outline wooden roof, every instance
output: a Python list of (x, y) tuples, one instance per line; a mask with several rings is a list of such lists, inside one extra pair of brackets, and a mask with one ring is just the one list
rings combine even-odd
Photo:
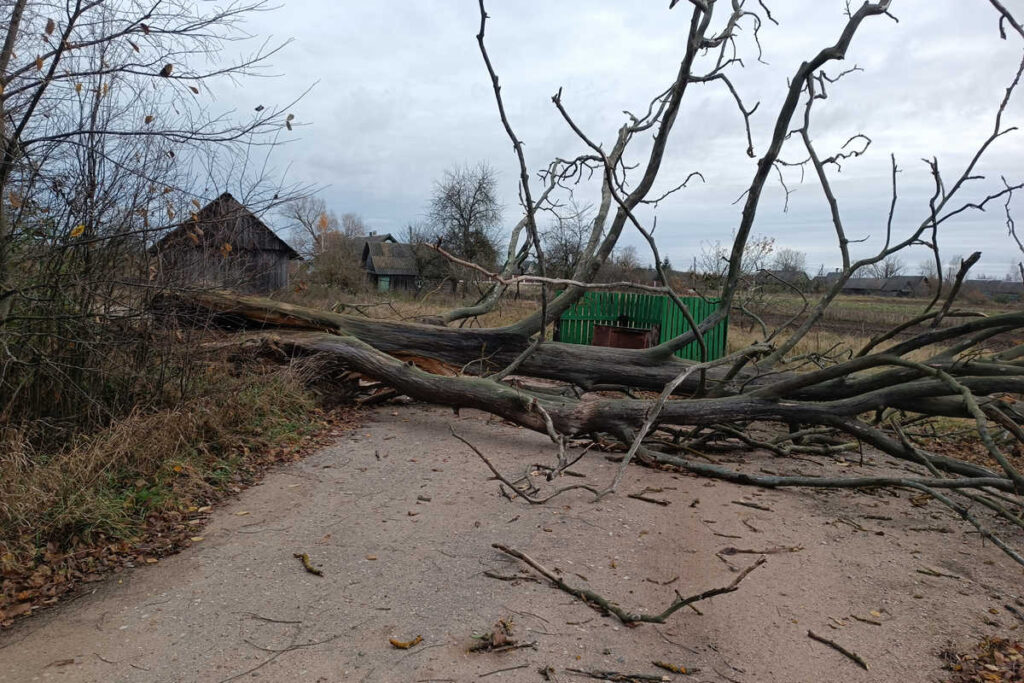
[(367, 241), (364, 245), (362, 258), (363, 264), (367, 271), (378, 275), (393, 276), (415, 276), (419, 274), (412, 245), (390, 241)]
[(169, 248), (210, 249), (221, 249), (226, 242), (233, 250), (282, 252), (290, 259), (300, 259), (300, 255), (263, 222), (229, 193), (224, 193), (198, 211), (191, 219), (178, 225), (151, 247), (150, 252), (155, 252)]

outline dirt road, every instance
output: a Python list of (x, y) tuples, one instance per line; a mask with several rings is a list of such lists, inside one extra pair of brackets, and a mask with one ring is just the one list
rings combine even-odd
[[(651, 496), (672, 501), (663, 507), (618, 495), (595, 504), (587, 493), (573, 491), (540, 508), (502, 498), (481, 461), (447, 434), (449, 422), (513, 474), (552, 457), (549, 441), (523, 430), (485, 422), (486, 415), (415, 406), (374, 412), (366, 425), (303, 461), (282, 468), (219, 510), (195, 546), (156, 565), (116, 576), (84, 596), (19, 624), (0, 636), (0, 681), (386, 681), (471, 681), (482, 680), (539, 681), (541, 666), (554, 667), (553, 681), (575, 680), (566, 668), (671, 675), (652, 666), (653, 659), (701, 669), (690, 681), (924, 681), (941, 679), (939, 651), (949, 638), (964, 644), (991, 633), (1005, 634), (1016, 619), (1002, 607), (1024, 591), (1023, 572), (935, 506), (912, 507), (908, 496), (758, 490), (632, 467), (621, 493), (658, 488)], [(588, 587), (630, 609), (654, 611), (670, 603), (675, 589), (685, 595), (726, 584), (758, 556), (721, 550), (796, 549), (772, 554), (736, 591), (677, 613), (666, 625), (627, 628), (545, 583), (489, 579), (484, 570), (510, 575), (526, 568), (491, 548), (495, 541), (520, 549), (576, 585)], [(512, 620), (514, 637), (537, 646), (498, 654), (468, 654), (467, 649), (499, 619)], [(840, 468), (754, 456), (742, 468), (823, 472)], [(593, 452), (574, 468), (597, 482), (607, 482), (614, 466)], [(871, 667), (869, 672), (807, 635), (809, 629), (860, 654)], [(324, 576), (307, 573), (293, 553), (307, 553)], [(408, 651), (391, 647), (389, 638), (407, 641), (417, 636), (424, 641)], [(880, 471), (869, 463), (842, 467), (843, 471)]]

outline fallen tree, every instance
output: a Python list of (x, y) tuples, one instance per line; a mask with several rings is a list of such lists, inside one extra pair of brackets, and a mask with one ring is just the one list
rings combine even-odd
[[(211, 292), (169, 294), (159, 301), (164, 311), (249, 331), (282, 356), (325, 354), (411, 398), (461, 408), (477, 408), (550, 436), (559, 453), (550, 480), (568, 468), (567, 440), (617, 441), (626, 452), (614, 481), (604, 486), (567, 486), (539, 499), (506, 479), (484, 453), (476, 452), (522, 498), (538, 504), (565, 490), (584, 488), (600, 497), (614, 492), (628, 464), (635, 459), (744, 484), (769, 487), (872, 488), (897, 487), (926, 493), (965, 519), (1022, 565), (1024, 558), (973, 512), (979, 505), (1024, 530), (1024, 477), (1008, 453), (1024, 444), (1024, 415), (1017, 398), (1024, 393), (1024, 312), (990, 315), (953, 308), (965, 277), (978, 256), (965, 259), (952, 281), (942, 286), (939, 231), (957, 216), (1009, 198), (1023, 186), (1005, 181), (981, 199), (960, 199), (965, 186), (982, 178), (976, 170), (986, 151), (1014, 128), (1003, 127), (1002, 117), (1024, 70), (1024, 59), (996, 108), (994, 127), (959, 174), (946, 179), (934, 159), (926, 162), (936, 184), (920, 222), (901, 237), (894, 234), (898, 166), (891, 160), (891, 198), (883, 245), (869, 257), (854, 259), (828, 169), (865, 152), (871, 140), (859, 133), (831, 157), (819, 154), (811, 138), (812, 111), (845, 74), (829, 75), (822, 68), (841, 59), (866, 20), (889, 15), (890, 1), (866, 2), (851, 12), (837, 40), (800, 64), (790, 80), (769, 141), (744, 196), (744, 206), (719, 291), (720, 310), (697, 325), (664, 270), (653, 230), (638, 217), (638, 210), (666, 199), (650, 195), (685, 93), (694, 85), (723, 84), (743, 115), (749, 156), (755, 156), (749, 122), (755, 108), (746, 107), (727, 74), (740, 60), (731, 54), (741, 22), (750, 22), (755, 32), (771, 15), (734, 0), (725, 18), (716, 18), (716, 1), (693, 1), (683, 54), (675, 80), (651, 101), (644, 116), (629, 115), (608, 152), (574, 122), (559, 91), (553, 104), (589, 152), (571, 160), (556, 159), (541, 176), (545, 189), (535, 196), (523, 147), (505, 112), (497, 75), (483, 43), (487, 16), (481, 1), (479, 44), (494, 90), (500, 118), (520, 164), (519, 187), (524, 213), (514, 228), (505, 267), (495, 273), (462, 261), (493, 283), (480, 301), (437, 319), (446, 324), (488, 311), (514, 283), (526, 281), (542, 284), (539, 309), (511, 326), (487, 329), (411, 323), (336, 314), (268, 300)], [(730, 313), (755, 316), (745, 304), (744, 254), (769, 175), (795, 165), (811, 171), (828, 206), (843, 268), (817, 300), (774, 331), (758, 319), (763, 338), (724, 358), (708, 360), (702, 334)], [(562, 344), (548, 340), (547, 327), (594, 284), (595, 276), (627, 226), (636, 229), (649, 245), (663, 285), (638, 287), (665, 293), (691, 324), (689, 331), (650, 349), (632, 350)], [(939, 281), (934, 296), (917, 315), (876, 336), (860, 348), (794, 355), (798, 343), (819, 324), (846, 282), (856, 273), (917, 245), (926, 245), (938, 262)], [(551, 209), (552, 193), (585, 177), (588, 171), (600, 178), (602, 198), (587, 246), (571, 279), (548, 279), (536, 219), (539, 211)], [(692, 457), (724, 449), (766, 449), (781, 456), (813, 454), (830, 457), (860, 449), (865, 444), (909, 465), (912, 475), (825, 477), (748, 474)], [(933, 452), (907, 431), (909, 426), (934, 416), (968, 419), (989, 460), (988, 467)], [(627, 183), (624, 155), (640, 133), (655, 132), (636, 181)], [(800, 144), (807, 159), (797, 164), (782, 161), (783, 146), (790, 141)], [(702, 350), (700, 362), (676, 359), (673, 352), (696, 341)], [(519, 266), (532, 254), (537, 272), (516, 276)], [(559, 387), (529, 383), (529, 377), (558, 381)], [(633, 389), (660, 393), (635, 398)], [(993, 347), (996, 336), (1016, 340)], [(551, 300), (549, 288), (563, 289)]]
[[(490, 362), (512, 356), (530, 342), (502, 330), (454, 329), (345, 316), (257, 298), (205, 293), (164, 298), (164, 304), (234, 327), (273, 329), (256, 336), (263, 343), (273, 345), (287, 356), (324, 354), (413, 398), (459, 408), (478, 408), (538, 432), (551, 434), (553, 439), (610, 435), (635, 448), (642, 460), (676, 466), (694, 473), (752, 485), (844, 488), (903, 487), (926, 491), (975, 489), (1024, 494), (1024, 479), (990, 435), (1001, 429), (1022, 442), (1024, 418), (1013, 395), (1024, 393), (1024, 346), (960, 360), (949, 355), (962, 344), (946, 346), (925, 362), (907, 361), (901, 355), (932, 343), (953, 342), (978, 332), (1024, 326), (1024, 314), (1010, 314), (977, 320), (947, 330), (929, 331), (884, 352), (876, 352), (812, 372), (738, 377), (723, 369), (750, 356), (769, 351), (758, 346), (709, 364), (679, 361), (676, 377), (691, 378), (705, 365), (709, 371), (708, 391), (722, 384), (719, 396), (643, 399), (557, 393), (510, 379), (501, 380), (460, 372), (502, 341), (510, 346), (500, 356), (492, 350)], [(745, 446), (769, 448), (778, 452), (834, 455), (852, 448), (836, 448), (835, 434), (870, 445), (894, 457), (924, 467), (933, 477), (853, 477), (846, 479), (753, 476), (679, 456), (716, 438), (740, 438)], [(977, 428), (999, 471), (933, 453), (907, 440), (900, 425), (908, 413), (978, 419)], [(575, 358), (577, 350), (586, 350), (590, 377), (600, 383), (624, 372), (623, 367), (643, 366), (643, 351), (544, 343), (516, 370), (519, 375), (567, 380), (576, 372), (571, 365), (563, 372), (550, 365), (552, 357)], [(752, 423), (773, 423), (801, 426), (770, 443), (743, 436)], [(686, 440), (660, 438), (642, 445), (637, 432), (653, 433), (672, 426), (698, 427)], [(451, 373), (429, 372), (399, 358), (428, 358), (450, 364)], [(802, 432), (823, 427), (809, 441)], [(1024, 528), (1021, 518), (1006, 512), (1005, 516)], [(981, 498), (996, 511), (998, 501)]]

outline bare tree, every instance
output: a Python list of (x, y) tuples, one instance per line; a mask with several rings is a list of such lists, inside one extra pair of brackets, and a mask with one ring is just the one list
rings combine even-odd
[(581, 205), (573, 201), (563, 210), (555, 210), (554, 219), (543, 232), (542, 241), (547, 261), (548, 275), (558, 278), (570, 278), (576, 270), (582, 257), (591, 233), (593, 221), (593, 207), (589, 205)]
[(362, 237), (367, 234), (365, 223), (360, 215), (355, 213), (346, 213), (342, 215), (341, 224), (341, 231), (344, 236), (351, 239)]
[[(746, 244), (740, 258), (740, 265), (737, 275), (747, 282), (759, 272), (769, 267), (772, 262), (775, 246), (775, 238), (755, 234)], [(710, 278), (719, 287), (729, 272), (731, 260), (731, 247), (719, 241), (712, 244), (708, 243), (702, 244), (701, 252), (695, 260), (697, 270)]]
[[(486, 11), (481, 1), (479, 43), (502, 123), (519, 164), (525, 240), (515, 233), (509, 254), (533, 251), (541, 273), (513, 274), (447, 252), (450, 261), (490, 279), (498, 292), (521, 282), (538, 282), (564, 290), (518, 322), (501, 328), (455, 330), (373, 321), (210, 294), (181, 300), (180, 304), (308, 330), (275, 335), (274, 341), (297, 354), (328, 353), (412, 397), (456, 407), (474, 407), (549, 435), (558, 452), (552, 478), (564, 471), (566, 437), (618, 439), (627, 451), (613, 480), (604, 487), (584, 487), (599, 497), (616, 491), (627, 464), (637, 458), (747, 485), (840, 488), (894, 487), (924, 493), (952, 510), (1022, 565), (1024, 557), (989, 528), (977, 511), (984, 508), (1020, 527), (1024, 525), (1007, 507), (1021, 504), (1024, 476), (1006, 455), (1007, 445), (1024, 443), (1024, 414), (1007, 395), (1024, 393), (1023, 346), (1012, 340), (1005, 346), (989, 346), (993, 337), (1024, 330), (1024, 313), (985, 316), (953, 307), (962, 282), (980, 253), (958, 262), (955, 272), (941, 274), (940, 239), (957, 217), (1007, 197), (1024, 184), (993, 185), (984, 199), (963, 197), (964, 184), (981, 182), (980, 161), (1010, 131), (1002, 120), (1024, 70), (1024, 60), (995, 107), (992, 130), (976, 142), (976, 153), (950, 175), (933, 159), (924, 162), (934, 181), (933, 195), (917, 208), (921, 219), (904, 230), (892, 221), (899, 198), (899, 166), (893, 157), (886, 186), (892, 197), (883, 237), (861, 258), (854, 258), (833, 174), (869, 149), (871, 139), (855, 130), (846, 144), (830, 153), (816, 147), (813, 131), (817, 113), (854, 70), (832, 71), (860, 32), (890, 16), (890, 0), (852, 5), (838, 34), (795, 66), (783, 91), (769, 98), (777, 103), (768, 139), (755, 141), (749, 122), (754, 113), (729, 76), (743, 63), (733, 54), (742, 26), (756, 39), (761, 22), (771, 20), (764, 3), (696, 1), (671, 4), (690, 13), (674, 78), (635, 114), (627, 113), (612, 142), (602, 142), (578, 123), (560, 90), (552, 104), (586, 150), (579, 157), (554, 161), (539, 177), (545, 188), (566, 186), (597, 176), (601, 195), (589, 237), (571, 278), (554, 278), (544, 273), (544, 252), (537, 228), (538, 205), (551, 198), (536, 189), (523, 146), (504, 107), (496, 68), (485, 48)], [(662, 276), (662, 261), (652, 226), (642, 221), (639, 210), (666, 199), (651, 193), (684, 100), (697, 86), (716, 85), (738, 108), (742, 145), (757, 162), (745, 193), (731, 245), (709, 247), (706, 271), (716, 275), (721, 308), (692, 329), (649, 349), (636, 350), (575, 346), (547, 341), (544, 328), (590, 289), (610, 287), (596, 278), (612, 259), (624, 229), (637, 231)], [(673, 355), (742, 306), (747, 276), (766, 265), (773, 243), (753, 236), (765, 185), (798, 166), (815, 185), (830, 216), (840, 267), (816, 300), (774, 328), (761, 320), (761, 339), (723, 358), (684, 362)], [(800, 355), (796, 346), (819, 324), (850, 277), (924, 243), (936, 255), (936, 274), (953, 280), (915, 315), (856, 347)], [(811, 453), (827, 456), (870, 445), (913, 470), (910, 475), (830, 477), (739, 473), (729, 466), (690, 457), (712, 443), (727, 449), (764, 448), (782, 456)], [(907, 428), (918, 421), (938, 416), (968, 419), (991, 460), (988, 467), (931, 452)], [(410, 350), (453, 365), (451, 376), (428, 373), (388, 355)], [(611, 286), (664, 293), (684, 316), (689, 309), (670, 286), (618, 283)], [(563, 393), (527, 384), (522, 376), (557, 380), (569, 385)], [(659, 392), (657, 398), (633, 398), (634, 387)], [(805, 161), (794, 163), (781, 158), (786, 146)], [(682, 191), (691, 176), (676, 179), (670, 194)], [(582, 392), (620, 388), (624, 397)], [(518, 490), (523, 499), (536, 503), (549, 499)], [(780, 427), (767, 436), (760, 430), (770, 423)], [(640, 151), (629, 147), (637, 138), (646, 141)]]
[(295, 117), (270, 104), (239, 118), (211, 114), (206, 101), (215, 82), (255, 74), (275, 49), (264, 47), (232, 64), (218, 58), (225, 45), (246, 37), (240, 26), (247, 15), (265, 7), (260, 2), (198, 8), (179, 2), (13, 0), (0, 7), (0, 322), (0, 391), (4, 420), (47, 413), (52, 433), (65, 434), (64, 425), (101, 423), (159, 393), (163, 383), (182, 380), (173, 372), (156, 372), (152, 387), (139, 377), (161, 365), (144, 324), (145, 301), (156, 287), (146, 248), (166, 228), (188, 220), (210, 198), (195, 192), (200, 186), (224, 187), (230, 181), (243, 187), (250, 207), (259, 212), (290, 195), (276, 187), (259, 194), (261, 172), (247, 165), (254, 150), (268, 149)]
[(329, 235), (339, 232), (339, 221), (334, 212), (328, 210), (326, 203), (322, 198), (309, 195), (300, 197), (282, 205), (280, 212), (287, 222), (295, 244), (304, 256), (314, 258), (325, 249)]
[(494, 267), (497, 256), (496, 242), (500, 226), (502, 208), (497, 198), (497, 179), (494, 170), (484, 163), (473, 168), (457, 167), (445, 171), (442, 179), (436, 182), (428, 214), (428, 223), (431, 229), (433, 241), (449, 253), (462, 259), (479, 263), (487, 267)]
[(903, 274), (907, 264), (896, 254), (890, 254), (880, 261), (869, 266), (867, 270), (871, 277), (880, 278), (890, 278)]
[(790, 248), (783, 248), (776, 251), (771, 259), (772, 269), (788, 273), (804, 273), (806, 269), (807, 258), (806, 253)]

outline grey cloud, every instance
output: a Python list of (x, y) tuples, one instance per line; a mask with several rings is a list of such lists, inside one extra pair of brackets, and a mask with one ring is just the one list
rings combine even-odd
[[(287, 0), (280, 9), (256, 16), (247, 27), (254, 35), (294, 36), (294, 43), (274, 59), (274, 70), (285, 76), (221, 94), (221, 100), (242, 110), (266, 100), (282, 101), (317, 80), (319, 85), (298, 105), (296, 139), (275, 154), (275, 164), (290, 167), (294, 179), (324, 185), (323, 196), (337, 212), (359, 211), (374, 228), (396, 230), (421, 217), (434, 181), (449, 165), (486, 160), (499, 170), (508, 222), (515, 220), (518, 169), (501, 126), (474, 37), (479, 23), (474, 2)], [(868, 154), (845, 165), (835, 182), (851, 232), (870, 235), (876, 248), (888, 203), (890, 152), (899, 159), (902, 204), (895, 227), (901, 234), (920, 219), (931, 184), (920, 157), (936, 155), (949, 173), (962, 166), (992, 126), (992, 112), (1020, 59), (1020, 42), (998, 40), (995, 15), (984, 1), (897, 2), (893, 8), (901, 23), (878, 17), (862, 26), (845, 64), (829, 66), (831, 74), (855, 64), (864, 69), (830, 88), (830, 99), (816, 108), (813, 129), (816, 144), (829, 154), (858, 131), (873, 137)], [(562, 85), (566, 104), (589, 135), (610, 146), (625, 109), (638, 111), (671, 80), (678, 65), (689, 9), (682, 3), (670, 13), (664, 3), (638, 5), (607, 0), (489, 2), (488, 47), (501, 78), (509, 114), (535, 171), (556, 156), (571, 156), (584, 151), (551, 105), (550, 96)], [(695, 185), (644, 216), (657, 215), (660, 239), (673, 263), (686, 264), (704, 241), (728, 240), (741, 208), (731, 204), (748, 184), (755, 165), (745, 154), (742, 121), (723, 87), (706, 84), (688, 95), (658, 186), (666, 190), (695, 169), (705, 173), (708, 186)], [(782, 26), (765, 25), (762, 37), (766, 65), (758, 64), (752, 43), (742, 53), (747, 69), (735, 72), (735, 82), (747, 103), (762, 102), (753, 123), (756, 150), (764, 150), (788, 77), (802, 61), (836, 38), (844, 22), (843, 1), (789, 0), (770, 3)], [(757, 232), (774, 235), (781, 244), (808, 251), (810, 263), (835, 264), (834, 238), (819, 187), (794, 171), (786, 174), (796, 190), (784, 214), (779, 186), (773, 183), (759, 212)], [(999, 208), (951, 223), (944, 239), (948, 253), (985, 250), (981, 268), (996, 276), (1006, 272), (1008, 248)], [(1017, 135), (999, 144), (983, 171), (992, 176), (1024, 177), (1024, 139)], [(1021, 121), (1024, 105), (1019, 98), (1008, 113), (1008, 123)], [(786, 159), (803, 157), (798, 144), (786, 149)], [(981, 196), (994, 185), (979, 183), (973, 196)], [(579, 190), (583, 198), (595, 196), (592, 187)]]

